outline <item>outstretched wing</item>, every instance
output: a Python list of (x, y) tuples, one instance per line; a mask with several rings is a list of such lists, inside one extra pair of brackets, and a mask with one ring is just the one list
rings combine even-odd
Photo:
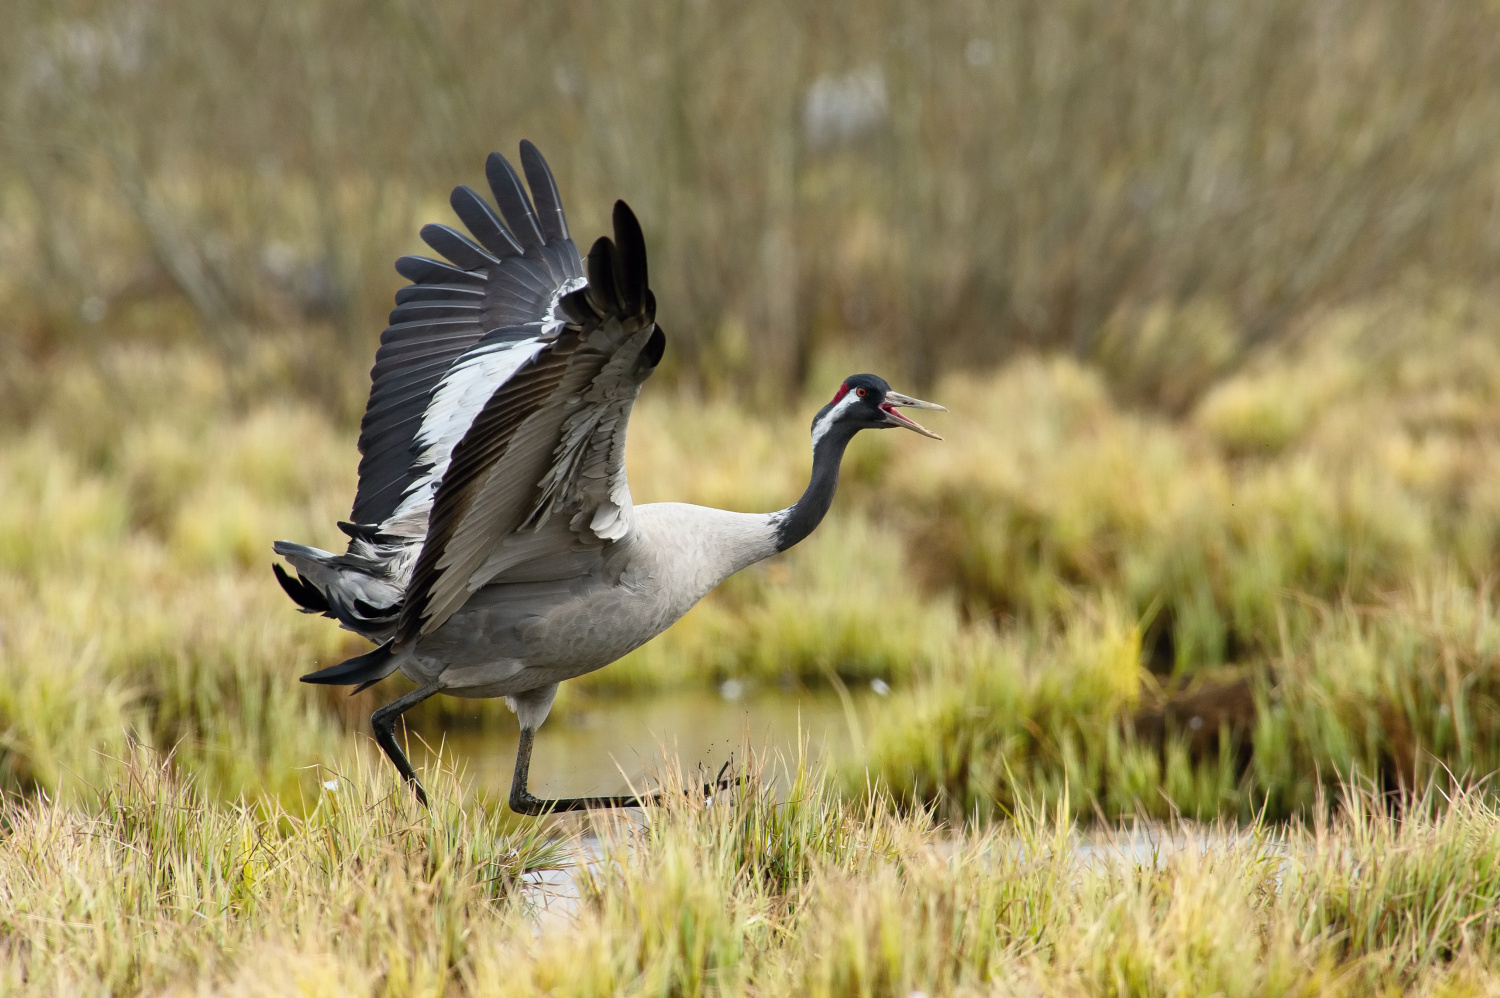
[[(594, 547), (629, 536), (633, 520), (623, 458), (627, 420), (640, 387), (662, 357), (666, 339), (655, 324), (655, 302), (648, 286), (645, 244), (638, 222), (623, 201), (614, 208), (615, 242), (601, 237), (589, 251), (586, 286), (565, 295), (557, 307), (562, 320), (527, 341), (513, 341), (505, 328), (481, 339), (453, 370), (493, 361), (506, 377), (487, 391), (443, 465), (420, 554), (406, 590), (393, 649), (440, 627), (480, 586), (539, 559), (565, 557), (570, 548)], [(445, 377), (433, 400), (442, 401), (451, 380)]]
[(553, 174), (533, 144), (521, 142), (521, 163), (532, 192), (530, 199), (511, 163), (492, 152), (485, 169), (500, 214), (469, 186), (455, 188), (449, 201), (471, 236), (442, 225), (425, 225), (420, 236), (446, 260), (409, 256), (397, 260), (397, 271), (414, 283), (399, 291), (371, 373), (371, 392), (361, 428), (359, 484), (351, 515), (354, 524), (377, 528), (379, 534), (407, 539), (421, 538), (434, 491), (453, 448), (489, 394), (535, 354), (546, 336), (555, 336), (561, 325), (556, 308), (561, 298), (584, 284), (583, 264), (568, 232)]

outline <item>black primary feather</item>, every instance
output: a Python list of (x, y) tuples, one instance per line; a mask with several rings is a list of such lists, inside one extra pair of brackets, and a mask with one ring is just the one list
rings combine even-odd
[(421, 228), (419, 235), (428, 245), (448, 260), (467, 271), (482, 271), (493, 265), (498, 264), (499, 260), (469, 238), (445, 225), (430, 223)]
[(516, 239), (525, 247), (542, 246), (543, 239), (530, 203), (519, 178), (509, 161), (498, 153), (491, 153), (486, 162), (486, 175), (501, 213)]
[(363, 524), (340, 520), (336, 523), (340, 530), (352, 539), (359, 539), (372, 541), (376, 540), (379, 534), (378, 524)]
[(641, 352), (637, 363), (640, 370), (653, 369), (658, 366), (664, 354), (666, 345), (666, 338), (662, 329), (657, 325)]
[(457, 283), (481, 288), (485, 285), (486, 275), (479, 273), (472, 273), (431, 258), (410, 255), (398, 258), (394, 268), (404, 277), (417, 284)]
[(484, 288), (456, 285), (435, 284), (437, 285), (408, 285), (398, 290), (395, 296), (395, 301), (398, 306), (409, 302), (428, 301), (447, 301), (452, 302), (463, 301), (477, 304), (483, 301), (484, 295)]
[(586, 266), (588, 281), (586, 292), (597, 313), (602, 316), (612, 314), (619, 310), (619, 300), (614, 281), (615, 266), (613, 260), (615, 246), (609, 238), (600, 236), (592, 246), (588, 256)]
[(467, 301), (460, 303), (445, 301), (415, 301), (400, 305), (389, 313), (388, 324), (392, 326), (410, 322), (438, 319), (464, 319), (476, 322), (480, 317), (481, 307), (478, 302)]
[(643, 233), (635, 215), (623, 200), (617, 200), (612, 211), (616, 246), (612, 258), (616, 292), (621, 309), (627, 314), (636, 315), (641, 314), (648, 285), (646, 250)]
[(520, 144), (520, 152), (522, 167), (532, 194), (539, 226), (548, 243), (570, 238), (555, 179), (548, 165), (534, 144), (524, 139)]
[(450, 204), (456, 214), (477, 240), (496, 256), (502, 258), (522, 255), (523, 249), (506, 229), (499, 217), (484, 198), (467, 185), (460, 185), (454, 189), (450, 197)]

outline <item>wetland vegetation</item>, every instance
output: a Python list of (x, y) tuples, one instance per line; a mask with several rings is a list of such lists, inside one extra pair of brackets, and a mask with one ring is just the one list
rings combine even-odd
[[(253, 12), (240, 3), (23, 3), (0, 55), (0, 991), (42, 994), (1359, 994), (1500, 993), (1500, 822), (1491, 776), (1500, 766), (1500, 244), (1494, 239), (1500, 14), (1485, 4), (1313, 3), (818, 5), (597, 5), (586, 18), (527, 4), (304, 4)], [(673, 802), (646, 817), (524, 823), (452, 753), (429, 761), (435, 808), (423, 813), (373, 759), (367, 715), (398, 688), (345, 697), (295, 680), (362, 647), (326, 620), (296, 615), (269, 574), (270, 541), (287, 536), (335, 547), (353, 488), (357, 424), (374, 340), (419, 223), (448, 218), (441, 194), (528, 135), (556, 167), (575, 232), (587, 240), (622, 195), (645, 222), (670, 352), (633, 416), (628, 460), (635, 498), (772, 510), (797, 494), (807, 474), (807, 420), (844, 375), (865, 368), (949, 407), (942, 443), (867, 433), (851, 448), (835, 510), (808, 542), (729, 581), (656, 642), (563, 690), (551, 726), (630, 698), (749, 689), (836, 698), (847, 741), (815, 764), (734, 755), (749, 779), (733, 799)], [(431, 744), (514, 729), (503, 705), (433, 701), (411, 716)], [(543, 910), (533, 874), (583, 858), (572, 907)], [(1108, 847), (1135, 826), (1192, 845), (1149, 857)]]

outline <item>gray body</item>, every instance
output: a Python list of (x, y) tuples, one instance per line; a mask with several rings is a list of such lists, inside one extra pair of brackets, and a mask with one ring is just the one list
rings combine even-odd
[(739, 513), (680, 503), (659, 503), (634, 507), (634, 528), (628, 536), (583, 554), (557, 559), (556, 571), (533, 573), (556, 576), (546, 580), (493, 583), (481, 587), (446, 623), (397, 657), (399, 671), (419, 685), (435, 684), (447, 695), (476, 698), (514, 696), (541, 689), (604, 667), (662, 633), (725, 578), (776, 552), (776, 533), (772, 515)]

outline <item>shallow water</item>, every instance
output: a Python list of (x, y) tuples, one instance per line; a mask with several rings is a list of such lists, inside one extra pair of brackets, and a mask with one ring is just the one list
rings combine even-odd
[[(860, 687), (846, 701), (834, 692), (741, 687), (731, 684), (724, 688), (685, 690), (642, 696), (591, 699), (549, 719), (538, 732), (529, 788), (540, 797), (622, 794), (656, 787), (664, 765), (680, 764), (686, 777), (712, 778), (726, 762), (739, 762), (747, 749), (767, 761), (766, 777), (780, 783), (780, 760), (795, 761), (800, 745), (805, 745), (809, 760), (857, 756), (876, 693)], [(1176, 855), (1232, 846), (1244, 834), (1222, 827), (1183, 822), (1170, 825), (1149, 823), (1075, 832), (1071, 837), (1071, 861), (1078, 870), (1122, 866), (1161, 868)], [(508, 792), (517, 744), (517, 729), (508, 723), (497, 731), (459, 730), (447, 733), (445, 749), (480, 793), (503, 798)], [(580, 866), (591, 866), (603, 857), (603, 845), (580, 827), (575, 854), (562, 868), (533, 872), (525, 877), (541, 928), (549, 918), (568, 918), (578, 907)], [(628, 820), (634, 812), (620, 812)]]
[[(727, 682), (717, 690), (689, 690), (623, 698), (595, 699), (548, 720), (538, 732), (530, 774), (530, 791), (542, 797), (622, 794), (656, 785), (653, 775), (661, 771), (665, 760), (680, 763), (685, 777), (700, 772), (710, 779), (728, 762), (739, 763), (747, 748), (775, 764), (776, 754), (795, 761), (800, 741), (805, 742), (810, 761), (847, 752), (854, 746), (868, 693), (851, 696), (848, 707), (836, 693), (742, 688)], [(499, 731), (456, 731), (446, 734), (446, 751), (480, 790), (500, 794), (508, 792), (517, 745), (517, 729), (508, 725)]]

